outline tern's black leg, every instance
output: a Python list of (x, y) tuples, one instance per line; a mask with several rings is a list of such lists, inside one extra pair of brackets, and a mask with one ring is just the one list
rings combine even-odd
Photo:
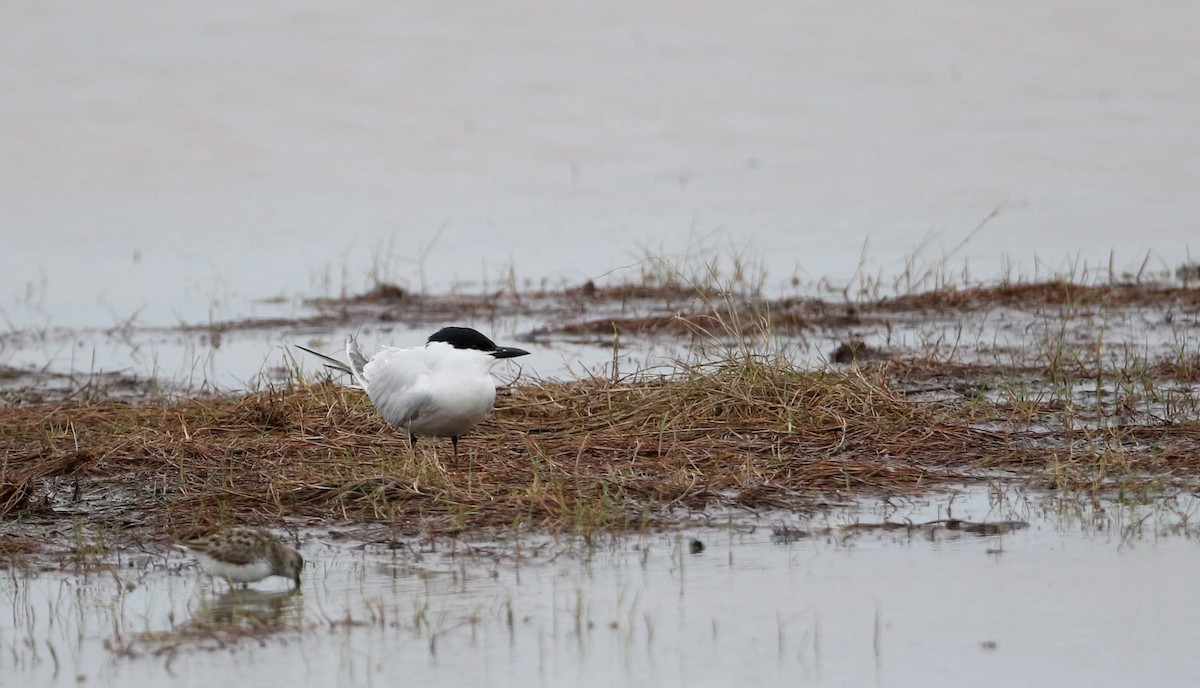
[(452, 440), (453, 454), (456, 461), (458, 457), (458, 446), (459, 436), (452, 436)]
[(414, 434), (410, 434), (410, 446), (414, 448), (415, 448), (416, 445), (418, 440), (417, 436)]

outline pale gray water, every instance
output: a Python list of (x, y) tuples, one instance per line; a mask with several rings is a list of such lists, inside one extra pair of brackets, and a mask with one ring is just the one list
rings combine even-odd
[[(1078, 501), (973, 489), (953, 498), (873, 503), (812, 518), (773, 513), (754, 520), (739, 514), (732, 529), (691, 527), (678, 534), (618, 538), (592, 549), (569, 541), (526, 540), (517, 559), (510, 544), (439, 545), (437, 551), (346, 546), (315, 530), (303, 542), (309, 563), (300, 597), (274, 601), (276, 618), (286, 626), (309, 628), (222, 647), (210, 636), (180, 641), (175, 652), (154, 653), (175, 643), (140, 640), (138, 633), (165, 631), (211, 613), (213, 592), (177, 553), (147, 569), (123, 566), (112, 575), (12, 574), (0, 582), (0, 653), (0, 685), (103, 685), (139, 683), (326, 686), (407, 683), (418, 685), (724, 686), (735, 685), (911, 686), (916, 685), (1192, 685), (1200, 665), (1194, 649), (1200, 627), (1200, 593), (1187, 574), (1200, 562), (1191, 499), (1130, 508), (1106, 502), (1104, 513), (1081, 508)], [(997, 537), (944, 530), (845, 531), (789, 542), (773, 535), (773, 528), (934, 520), (949, 514), (972, 521), (1026, 520), (1030, 527)], [(271, 609), (270, 593), (287, 586), (259, 584), (265, 595), (247, 609)], [(707, 543), (701, 554), (688, 553), (691, 536)], [(132, 658), (104, 648), (131, 648)]]
[[(617, 2), (584, 8), (534, 0), (493, 7), (433, 3), (92, 3), (51, 2), (8, 2), (0, 11), (0, 319), (17, 337), (0, 337), (0, 365), (68, 372), (121, 371), (174, 384), (238, 386), (283, 363), (278, 351), (293, 335), (268, 332), (227, 338), (219, 353), (202, 337), (144, 331), (247, 317), (304, 315), (300, 297), (357, 293), (379, 277), (416, 290), (543, 285), (637, 278), (637, 261), (650, 251), (693, 267), (714, 256), (738, 255), (764, 270), (768, 295), (828, 278), (838, 285), (931, 270), (952, 279), (1097, 271), (1138, 270), (1150, 250), (1149, 271), (1170, 270), (1191, 256), (1200, 217), (1200, 57), (1200, 8), (1186, 0), (1135, 6), (1122, 2), (922, 2), (888, 6), (862, 2), (657, 3)], [(606, 361), (607, 352), (557, 347), (529, 360), (533, 375), (559, 376)], [(399, 345), (421, 341), (430, 329), (419, 327), (379, 338)], [(520, 331), (520, 323), (475, 323), (501, 337)], [(998, 207), (1001, 213), (963, 246), (974, 227)]]
[[(507, 282), (511, 267), (523, 279), (579, 282), (632, 264), (648, 249), (674, 257), (743, 251), (766, 265), (770, 286), (817, 279), (852, 280), (865, 244), (867, 275), (902, 273), (908, 255), (918, 253), (918, 272), (949, 254), (948, 266), (980, 277), (1076, 269), (1083, 264), (1136, 269), (1150, 250), (1152, 269), (1172, 268), (1196, 248), (1200, 174), (1200, 7), (1188, 0), (1139, 5), (1122, 2), (872, 2), (611, 3), (578, 7), (539, 0), (479, 6), (423, 2), (92, 3), (11, 1), (0, 10), (0, 275), (0, 311), (10, 327), (110, 327), (128, 321), (164, 325), (295, 311), (295, 296), (360, 290), (374, 273), (413, 288)], [(1002, 213), (960, 251), (954, 248), (997, 206)]]

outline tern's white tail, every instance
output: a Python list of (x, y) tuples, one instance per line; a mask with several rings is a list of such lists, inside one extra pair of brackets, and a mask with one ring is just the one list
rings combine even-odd
[(347, 362), (343, 362), (321, 353), (312, 350), (300, 345), (294, 345), (298, 348), (323, 360), (326, 367), (344, 373), (350, 374), (353, 378), (355, 383), (353, 386), (366, 390), (366, 379), (362, 372), (368, 360), (361, 353), (352, 336), (348, 336), (346, 346)]
[(368, 361), (363, 355), (359, 349), (352, 335), (348, 335), (346, 341), (346, 354), (350, 367), (349, 371), (353, 376), (358, 386), (365, 390), (367, 389), (367, 383), (364, 373), (364, 368)]

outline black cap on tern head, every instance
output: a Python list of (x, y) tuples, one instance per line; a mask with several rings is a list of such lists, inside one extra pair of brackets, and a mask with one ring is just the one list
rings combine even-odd
[(528, 351), (510, 347), (497, 347), (495, 343), (483, 334), (472, 328), (451, 326), (442, 328), (428, 338), (427, 343), (438, 342), (448, 343), (456, 349), (473, 349), (488, 353), (497, 358), (511, 358), (529, 354)]
[(429, 337), (426, 343), (443, 342), (459, 349), (474, 349), (487, 352), (494, 351), (497, 347), (494, 342), (475, 329), (463, 327), (444, 327)]

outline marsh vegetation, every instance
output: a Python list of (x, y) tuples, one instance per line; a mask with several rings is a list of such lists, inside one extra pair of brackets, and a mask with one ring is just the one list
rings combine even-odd
[[(241, 391), (190, 393), (89, 380), (60, 394), (32, 385), (9, 386), (0, 419), (6, 459), (0, 469), (0, 511), (12, 527), (2, 546), (10, 561), (34, 552), (77, 553), (78, 544), (42, 536), (70, 525), (93, 548), (194, 537), (224, 524), (249, 522), (297, 527), (335, 521), (387, 525), (396, 535), (529, 532), (580, 534), (657, 530), (704, 518), (712, 509), (793, 510), (836, 504), (864, 495), (916, 494), (941, 485), (998, 479), (1093, 498), (1109, 493), (1160, 494), (1193, 489), (1200, 478), (1200, 423), (1197, 419), (1199, 290), (1187, 284), (1116, 282), (1084, 284), (1063, 279), (1041, 283), (944, 286), (937, 291), (835, 302), (812, 298), (766, 299), (749, 271), (708, 269), (690, 274), (661, 265), (644, 271), (637, 282), (552, 291), (413, 298), (384, 284), (363, 295), (313, 305), (327, 317), (362, 322), (413, 319), (418, 312), (475, 320), (482, 310), (528, 311), (542, 321), (521, 339), (538, 342), (585, 334), (612, 351), (612, 361), (566, 381), (509, 375), (492, 417), (467, 437), (459, 460), (428, 442), (413, 449), (375, 414), (365, 396), (322, 375), (307, 376), (285, 352), (286, 375)], [(621, 348), (655, 336), (685, 342), (687, 354), (655, 367), (623, 368)], [(804, 357), (817, 337), (843, 344), (825, 360)]]

